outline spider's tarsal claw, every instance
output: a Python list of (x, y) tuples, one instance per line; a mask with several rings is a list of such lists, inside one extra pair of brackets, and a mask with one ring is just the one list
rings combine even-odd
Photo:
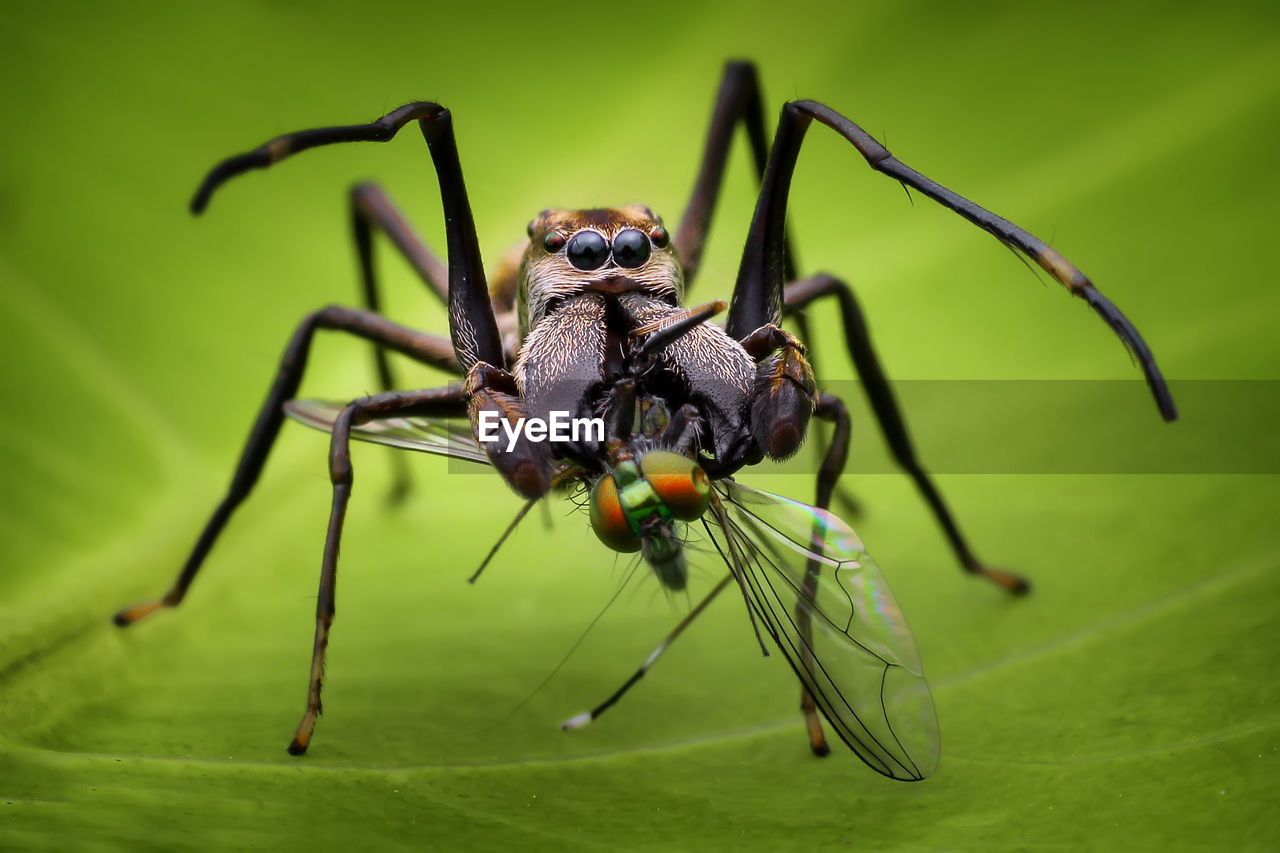
[(815, 700), (807, 687), (802, 689), (801, 709), (806, 722), (811, 752), (818, 757), (824, 757), (829, 754), (830, 748), (825, 736)]
[(999, 586), (1011, 594), (1017, 596), (1027, 595), (1032, 589), (1032, 583), (1026, 578), (1018, 574), (1002, 569), (984, 566), (978, 566), (974, 572)]
[(300, 723), (297, 731), (287, 748), (288, 754), (296, 756), (302, 755), (307, 751), (317, 718), (317, 712), (308, 709)]
[(811, 752), (818, 757), (826, 757), (830, 752), (830, 747), (826, 739), (821, 720), (812, 704), (807, 702), (801, 707), (804, 712), (807, 726)]
[(169, 605), (164, 598), (143, 602), (115, 613), (112, 620), (115, 625), (122, 628), (127, 627)]

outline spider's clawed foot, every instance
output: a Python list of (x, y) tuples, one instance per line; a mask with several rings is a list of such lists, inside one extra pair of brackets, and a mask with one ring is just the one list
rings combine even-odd
[(830, 747), (826, 739), (822, 724), (814, 702), (807, 691), (802, 700), (801, 710), (804, 714), (809, 737), (810, 748), (815, 757), (826, 757), (830, 752)]
[(317, 718), (318, 713), (308, 709), (300, 723), (297, 731), (286, 749), (289, 754), (295, 756), (303, 755), (307, 751)]
[(161, 598), (143, 602), (117, 612), (112, 619), (115, 625), (122, 628), (127, 627), (161, 609), (171, 605), (166, 599)]
[(994, 583), (1013, 595), (1022, 596), (1030, 592), (1032, 588), (1031, 582), (1026, 578), (1018, 574), (1001, 569), (978, 564), (967, 570)]

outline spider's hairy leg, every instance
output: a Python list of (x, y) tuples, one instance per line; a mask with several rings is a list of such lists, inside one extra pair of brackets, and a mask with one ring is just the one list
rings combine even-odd
[[(251, 169), (264, 168), (300, 151), (319, 146), (356, 141), (388, 142), (404, 125), (416, 120), (428, 145), (437, 176), (446, 226), (448, 277), (446, 292), (451, 338), (459, 371), (468, 378), (470, 393), (481, 395), (470, 408), (474, 412), (492, 407), (509, 408), (519, 402), (519, 394), (507, 398), (507, 383), (501, 382), (506, 356), (486, 283), (474, 221), (465, 186), (449, 111), (433, 102), (416, 102), (399, 108), (368, 124), (307, 130), (278, 137), (249, 152), (228, 158), (209, 172), (190, 205), (195, 213), (203, 210), (214, 191), (228, 179)], [(530, 473), (529, 465), (497, 466), (526, 498), (545, 491), (549, 478)], [(492, 378), (496, 384), (486, 384), (484, 378)]]
[(403, 354), (423, 363), (444, 369), (454, 362), (451, 345), (444, 338), (403, 327), (373, 313), (339, 306), (329, 306), (307, 316), (295, 329), (283, 354), (274, 380), (252, 428), (225, 496), (212, 514), (172, 587), (164, 596), (135, 605), (116, 614), (113, 621), (123, 628), (161, 608), (177, 606), (182, 600), (232, 514), (248, 496), (256, 483), (277, 437), (284, 419), (283, 404), (294, 396), (302, 380), (315, 331), (323, 329), (341, 331)]
[(334, 422), (330, 450), (330, 476), (333, 489), (333, 497), (324, 550), (317, 601), (316, 624), (306, 710), (288, 749), (289, 754), (300, 755), (307, 750), (317, 720), (322, 711), (321, 697), (326, 649), (335, 612), (336, 569), (342, 529), (354, 479), (350, 453), (351, 427), (386, 417), (447, 417), (461, 414), (462, 398), (456, 386), (415, 391), (385, 393), (359, 399), (348, 405)]
[(729, 333), (739, 338), (764, 324), (777, 321), (785, 275), (785, 218), (790, 184), (803, 139), (810, 124), (815, 120), (839, 133), (861, 153), (871, 167), (915, 189), (997, 237), (1000, 242), (1021, 252), (1039, 265), (1102, 316), (1140, 364), (1164, 420), (1171, 421), (1177, 418), (1176, 406), (1149, 347), (1126, 317), (1094, 287), (1091, 281), (1059, 253), (1028, 232), (920, 174), (892, 156), (888, 150), (849, 119), (821, 103), (806, 100), (789, 102), (783, 107), (739, 271), (728, 322)]
[[(718, 200), (731, 144), (739, 123), (745, 128), (757, 179), (763, 176), (768, 156), (762, 92), (756, 67), (749, 61), (734, 60), (726, 64), (717, 94), (695, 185), (673, 238), (673, 243), (682, 262), (686, 289), (691, 286), (699, 270), (710, 226)], [(786, 260), (786, 279), (794, 278), (790, 243)]]
[(850, 286), (842, 280), (826, 274), (821, 274), (786, 285), (785, 302), (788, 311), (798, 311), (818, 299), (832, 296), (838, 303), (847, 347), (872, 409), (898, 466), (910, 475), (943, 530), (954, 553), (965, 571), (985, 578), (1012, 593), (1019, 594), (1030, 591), (1031, 583), (1018, 574), (985, 564), (974, 554), (937, 487), (918, 458), (902, 413), (872, 342), (864, 316)]
[[(379, 231), (386, 235), (398, 252), (409, 264), (422, 282), (434, 293), (447, 303), (447, 271), (445, 265), (414, 230), (384, 190), (376, 184), (365, 182), (352, 187), (348, 198), (353, 240), (356, 250), (364, 308), (381, 314), (381, 296), (374, 255), (374, 234)], [(391, 455), (394, 478), (388, 501), (394, 505), (402, 503), (410, 489), (408, 456), (394, 451)], [(373, 352), (380, 390), (384, 392), (400, 387), (385, 350), (374, 346)], [(451, 372), (461, 375), (455, 364)]]
[(375, 312), (380, 311), (380, 297), (373, 256), (373, 239), (376, 232), (385, 234), (397, 251), (408, 263), (422, 283), (444, 303), (448, 303), (448, 273), (446, 265), (416, 232), (384, 189), (375, 183), (364, 182), (352, 186), (349, 197), (351, 224), (360, 267), (362, 290), (366, 307)]
[[(836, 485), (846, 465), (851, 436), (851, 421), (846, 407), (838, 397), (825, 393), (818, 396), (813, 415), (834, 425), (833, 434), (817, 475), (815, 506), (821, 509), (828, 509)], [(810, 559), (796, 609), (796, 623), (803, 641), (800, 650), (809, 671), (814, 671), (816, 663), (813, 659), (812, 611), (816, 592), (818, 575), (822, 567), (815, 561)], [(801, 710), (805, 718), (811, 749), (815, 756), (823, 757), (829, 754), (830, 748), (825, 736), (813, 694), (802, 681)]]
[(447, 298), (451, 337), (462, 373), (468, 372), (478, 361), (501, 366), (504, 362), (503, 349), (486, 284), (474, 222), (461, 169), (450, 111), (433, 102), (415, 102), (396, 109), (371, 123), (306, 130), (279, 136), (251, 151), (230, 157), (218, 164), (206, 176), (192, 200), (190, 209), (197, 214), (203, 211), (215, 191), (228, 180), (247, 171), (265, 168), (304, 150), (325, 145), (360, 141), (387, 142), (411, 121), (417, 121), (427, 143), (437, 175), (445, 217), (448, 264)]

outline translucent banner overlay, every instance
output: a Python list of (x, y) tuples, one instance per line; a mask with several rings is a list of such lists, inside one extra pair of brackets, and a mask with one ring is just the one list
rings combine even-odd
[[(1143, 381), (1053, 380), (904, 380), (889, 383), (909, 430), (919, 460), (932, 474), (1222, 474), (1255, 475), (1280, 474), (1280, 380), (1192, 380), (1169, 382), (1181, 416), (1175, 423), (1163, 423)], [(825, 382), (820, 390), (844, 400), (852, 418), (852, 439), (846, 473), (879, 474), (899, 472), (860, 381)], [(815, 475), (833, 428), (815, 417), (805, 446), (791, 459), (781, 463), (765, 461), (758, 468), (766, 473)], [(489, 473), (483, 465), (451, 459), (448, 471), (463, 474)]]

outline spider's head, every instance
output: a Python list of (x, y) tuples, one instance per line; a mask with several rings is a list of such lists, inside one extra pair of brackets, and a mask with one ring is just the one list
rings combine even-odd
[(672, 590), (683, 590), (687, 581), (687, 566), (679, 522), (695, 521), (705, 513), (711, 498), (711, 485), (707, 474), (696, 462), (678, 453), (665, 450), (649, 450), (636, 461), (628, 457), (597, 480), (590, 497), (590, 515), (592, 527), (602, 542), (615, 551), (626, 553), (641, 551), (663, 585)]
[(622, 207), (579, 210), (544, 210), (528, 224), (529, 243), (521, 263), (519, 289), (522, 330), (528, 330), (544, 317), (550, 304), (555, 300), (592, 290), (616, 293), (630, 291), (643, 292), (677, 304), (683, 289), (682, 268), (661, 219), (643, 204)]

